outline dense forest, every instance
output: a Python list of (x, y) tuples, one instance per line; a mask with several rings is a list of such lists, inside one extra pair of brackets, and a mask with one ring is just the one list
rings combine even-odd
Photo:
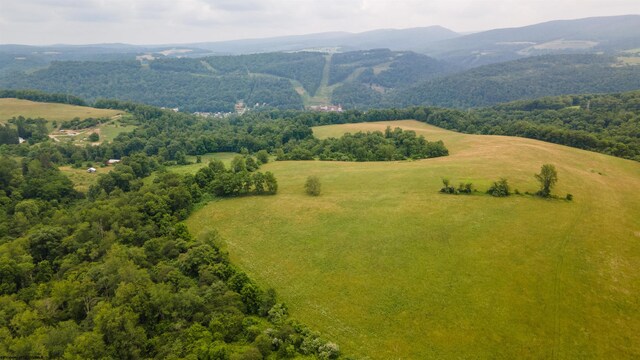
[[(393, 94), (386, 99), (388, 104), (394, 106), (410, 106), (417, 105), (462, 108), (488, 106), (510, 101), (568, 94), (595, 93), (607, 93), (636, 90), (640, 88), (640, 72), (637, 66), (617, 66), (617, 58), (601, 55), (549, 55), (484, 66), (456, 74), (428, 81)], [(370, 104), (369, 107), (376, 107), (378, 104)]]
[(287, 109), (302, 109), (302, 101), (288, 80), (243, 74), (232, 75), (208, 76), (186, 72), (166, 71), (158, 71), (144, 67), (138, 61), (121, 61), (119, 62), (53, 62), (48, 69), (37, 71), (33, 74), (10, 77), (1, 82), (8, 87), (18, 89), (27, 89), (32, 88), (53, 92), (65, 92), (93, 100), (100, 98), (111, 98), (141, 102), (159, 106), (178, 107), (187, 111), (232, 111), (236, 102), (242, 100), (248, 104), (260, 104)]
[[(339, 346), (324, 340), (299, 323), (288, 319), (286, 307), (276, 301), (273, 290), (264, 291), (230, 263), (226, 254), (217, 247), (219, 240), (215, 232), (195, 240), (180, 222), (207, 191), (200, 187), (193, 176), (185, 177), (171, 173), (160, 173), (151, 184), (143, 185), (139, 179), (154, 169), (155, 164), (146, 156), (128, 156), (114, 170), (100, 178), (97, 191), (92, 188), (89, 199), (75, 191), (71, 182), (56, 169), (57, 150), (49, 146), (29, 147), (29, 154), (19, 161), (6, 157), (0, 157), (0, 219), (0, 356), (83, 359), (104, 358), (132, 359), (139, 358), (176, 358), (257, 359), (274, 355), (280, 358), (308, 355), (329, 359), (339, 357)], [(106, 178), (116, 179), (118, 186), (108, 193), (103, 188)]]
[[(437, 106), (453, 108), (470, 108), (494, 105), (510, 101), (568, 94), (591, 93), (607, 93), (640, 89), (640, 73), (637, 66), (622, 64), (618, 58), (606, 55), (585, 54), (540, 56), (478, 67), (464, 71), (448, 63), (415, 53), (376, 49), (332, 54), (307, 52), (289, 53), (273, 53), (233, 56), (213, 56), (198, 58), (162, 58), (140, 61), (53, 62), (49, 67), (30, 73), (16, 72), (0, 75), (0, 86), (9, 89), (33, 89), (71, 94), (93, 101), (100, 98), (111, 98), (180, 109), (191, 112), (232, 112), (237, 101), (243, 100), (245, 104), (283, 110), (288, 109), (301, 110), (304, 105), (301, 90), (312, 97), (317, 92), (325, 75), (332, 104), (342, 104), (345, 108), (363, 110), (377, 108), (419, 106)], [(328, 72), (323, 72), (328, 61)]]

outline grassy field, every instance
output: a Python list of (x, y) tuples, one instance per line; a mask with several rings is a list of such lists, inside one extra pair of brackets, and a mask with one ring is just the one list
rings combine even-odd
[[(378, 359), (490, 359), (640, 358), (640, 224), (640, 164), (595, 153), (522, 138), (466, 135), (439, 129), (413, 121), (320, 127), (314, 130), (320, 138), (360, 130), (382, 130), (389, 125), (415, 130), (430, 140), (442, 139), (452, 154), (447, 157), (410, 162), (364, 163), (324, 162), (273, 162), (261, 168), (275, 173), (280, 185), (277, 196), (247, 197), (217, 201), (197, 211), (186, 222), (194, 235), (217, 229), (232, 260), (265, 287), (274, 287), (295, 317), (337, 343), (351, 356)], [(486, 195), (460, 196), (438, 194), (442, 176), (454, 181), (471, 181), (481, 190), (502, 176), (522, 192), (538, 189), (533, 176), (545, 162), (555, 164), (560, 178), (555, 194), (573, 193), (575, 201), (545, 200), (524, 195), (497, 199)], [(303, 187), (306, 177), (312, 174), (320, 177), (324, 192), (318, 197), (305, 196)]]
[(90, 186), (96, 182), (99, 174), (104, 174), (110, 171), (114, 168), (113, 166), (103, 167), (105, 168), (96, 167), (96, 173), (88, 173), (86, 167), (78, 168), (77, 169), (70, 166), (62, 166), (58, 169), (70, 179), (73, 183), (76, 190), (83, 192), (87, 192)]
[(85, 131), (87, 136), (96, 131), (100, 136), (100, 142), (111, 142), (115, 137), (121, 133), (130, 132), (136, 129), (138, 127), (134, 125), (128, 125), (115, 121), (111, 121), (96, 128)]
[(91, 117), (111, 117), (123, 113), (122, 111), (105, 109), (99, 109), (88, 107), (70, 105), (64, 104), (35, 102), (31, 101), (11, 98), (2, 98), (0, 101), (0, 123), (21, 115), (25, 117), (36, 118), (40, 117), (52, 121), (64, 121), (71, 120), (76, 117), (83, 119)]

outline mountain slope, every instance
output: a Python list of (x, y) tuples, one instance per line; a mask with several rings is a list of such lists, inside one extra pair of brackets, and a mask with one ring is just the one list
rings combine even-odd
[(457, 37), (459, 34), (440, 26), (425, 27), (404, 29), (382, 29), (358, 33), (336, 32), (258, 39), (252, 39), (190, 44), (195, 47), (209, 50), (216, 53), (239, 54), (280, 51), (296, 51), (313, 48), (339, 48), (343, 51), (362, 50), (377, 48), (388, 48), (394, 50), (409, 50), (420, 49), (434, 42)]
[(609, 93), (640, 89), (640, 66), (619, 66), (616, 58), (600, 55), (545, 55), (547, 56), (532, 57), (504, 63), (488, 65), (429, 81), (397, 92), (388, 97), (388, 103), (396, 106), (417, 105), (431, 105), (462, 108), (492, 105), (515, 100), (566, 94), (595, 93)]
[(609, 52), (640, 47), (640, 15), (626, 15), (624, 16), (598, 17), (573, 20), (557, 20), (523, 27), (491, 30), (459, 37), (431, 44), (426, 50), (426, 54), (468, 66), (473, 66), (515, 59), (526, 56), (554, 53), (589, 52)]

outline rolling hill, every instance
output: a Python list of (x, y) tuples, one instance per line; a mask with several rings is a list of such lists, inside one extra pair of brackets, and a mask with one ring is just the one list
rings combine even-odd
[(232, 111), (236, 102), (241, 100), (250, 105), (259, 104), (281, 109), (299, 109), (313, 102), (328, 104), (333, 88), (347, 81), (374, 82), (383, 90), (404, 87), (451, 72), (454, 68), (427, 56), (410, 52), (395, 52), (384, 49), (350, 52), (331, 55), (317, 52), (271, 53), (231, 56), (213, 56), (194, 59), (187, 58), (175, 59), (164, 58), (140, 61), (77, 62), (73, 61), (54, 62), (46, 68), (30, 73), (13, 73), (0, 76), (0, 87), (11, 89), (32, 89), (73, 94), (91, 100), (99, 98), (112, 98), (192, 111)]
[(432, 44), (425, 52), (429, 55), (461, 65), (471, 67), (492, 63), (506, 61), (534, 55), (577, 53), (611, 53), (640, 47), (640, 37), (637, 31), (640, 26), (640, 15), (627, 15), (623, 16), (600, 17), (571, 20), (557, 20), (518, 28), (496, 29), (445, 40)]
[(431, 105), (461, 108), (488, 106), (509, 101), (567, 94), (606, 93), (635, 90), (640, 89), (640, 67), (621, 64), (617, 58), (603, 55), (583, 54), (585, 55), (549, 55), (532, 57), (503, 63), (487, 65), (425, 82), (399, 91), (389, 96), (388, 103), (395, 106), (418, 105)]
[[(640, 165), (636, 162), (528, 139), (499, 136), (465, 135), (410, 121), (327, 126), (314, 129), (316, 136), (324, 137), (362, 130), (384, 130), (386, 126), (398, 126), (421, 133), (429, 140), (442, 139), (451, 152), (449, 157), (409, 162), (359, 163), (331, 162), (274, 162), (263, 167), (277, 175), (280, 185), (278, 196), (226, 199), (197, 210), (186, 222), (193, 235), (216, 229), (232, 260), (262, 285), (274, 287), (296, 317), (338, 341), (347, 354), (374, 359), (403, 358), (631, 358), (640, 356), (640, 334), (637, 294), (640, 289), (640, 278), (634, 265), (640, 260), (640, 198), (635, 190), (640, 187)], [(574, 194), (574, 201), (548, 200), (522, 195), (496, 199), (487, 195), (455, 196), (438, 194), (443, 176), (455, 182), (471, 182), (481, 191), (499, 177), (506, 177), (512, 187), (524, 192), (538, 189), (533, 176), (545, 162), (557, 166), (560, 179), (555, 194)], [(304, 195), (303, 184), (308, 175), (317, 175), (322, 183), (322, 194), (317, 198)]]

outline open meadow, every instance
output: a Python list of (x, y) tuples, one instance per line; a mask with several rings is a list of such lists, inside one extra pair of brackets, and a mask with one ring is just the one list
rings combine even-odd
[[(264, 287), (274, 287), (294, 317), (338, 343), (346, 355), (373, 359), (546, 358), (640, 358), (640, 212), (640, 163), (524, 138), (458, 134), (413, 121), (400, 121), (329, 126), (313, 129), (317, 137), (338, 136), (347, 131), (382, 130), (389, 125), (414, 130), (429, 140), (443, 140), (451, 156), (417, 161), (360, 163), (308, 161), (273, 162), (263, 166), (261, 170), (274, 172), (280, 187), (276, 196), (246, 197), (218, 200), (198, 210), (186, 222), (194, 236), (217, 229), (232, 260)], [(547, 200), (525, 195), (497, 198), (478, 193), (470, 196), (439, 194), (443, 176), (450, 179), (455, 186), (460, 182), (472, 182), (481, 192), (501, 176), (507, 178), (513, 190), (536, 192), (538, 185), (533, 176), (546, 163), (555, 164), (560, 179), (553, 193), (563, 197), (570, 192), (575, 200)], [(318, 176), (323, 187), (320, 197), (306, 196), (303, 185), (309, 174)]]
[(43, 118), (50, 121), (58, 121), (58, 122), (71, 120), (76, 117), (83, 119), (91, 117), (95, 118), (106, 117), (111, 117), (124, 113), (120, 110), (100, 109), (82, 106), (54, 103), (33, 102), (33, 101), (11, 98), (2, 98), (0, 101), (0, 123), (18, 116), (23, 116), (27, 118)]

